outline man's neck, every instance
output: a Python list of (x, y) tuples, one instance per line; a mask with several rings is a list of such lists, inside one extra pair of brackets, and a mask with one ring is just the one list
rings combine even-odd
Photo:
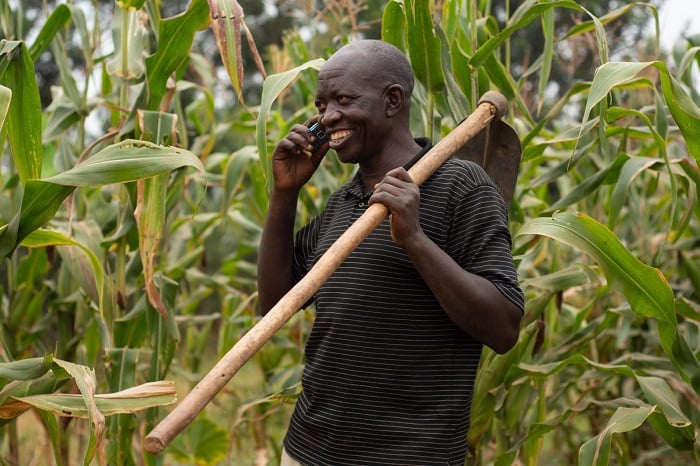
[(359, 173), (364, 185), (365, 192), (369, 192), (373, 190), (375, 185), (385, 176), (387, 172), (395, 168), (404, 166), (407, 163), (419, 152), (424, 148), (411, 137), (405, 138), (397, 142), (386, 144), (381, 153), (375, 159), (359, 164)]

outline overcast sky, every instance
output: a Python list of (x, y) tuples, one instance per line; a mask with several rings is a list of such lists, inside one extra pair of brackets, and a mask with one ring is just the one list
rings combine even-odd
[(700, 33), (700, 14), (699, 10), (700, 4), (700, 0), (665, 0), (665, 4), (660, 8), (659, 17), (659, 21), (661, 32), (661, 43), (666, 48), (670, 48), (674, 42), (680, 38), (682, 33), (687, 35)]

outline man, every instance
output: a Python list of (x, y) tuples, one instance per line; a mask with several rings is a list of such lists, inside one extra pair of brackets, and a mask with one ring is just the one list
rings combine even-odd
[[(506, 206), (485, 172), (473, 163), (450, 159), (418, 189), (405, 169), (429, 149), (429, 140), (412, 138), (409, 127), (409, 107), (414, 78), (409, 62), (398, 49), (382, 41), (366, 40), (351, 43), (337, 51), (319, 72), (316, 104), (319, 114), (306, 125), (319, 121), (331, 139), (314, 152), (315, 138), (305, 125), (294, 125), (273, 153), (274, 183), (260, 249), (258, 283), (261, 312), (266, 313), (361, 214), (370, 203), (381, 202), (391, 215), (351, 254), (315, 295), (316, 318), (306, 346), (306, 362), (300, 395), (284, 443), (285, 455), (297, 465), (394, 465), (464, 464), (473, 383), (483, 343), (503, 354), (516, 343), (524, 301), (512, 260)], [(357, 164), (357, 176), (329, 198), (325, 211), (293, 235), (298, 194), (331, 147), (342, 162)]]

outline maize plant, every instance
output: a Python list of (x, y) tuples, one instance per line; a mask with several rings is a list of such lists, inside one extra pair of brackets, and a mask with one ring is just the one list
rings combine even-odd
[[(255, 278), (258, 243), (267, 208), (272, 149), (292, 125), (314, 116), (316, 73), (337, 46), (358, 37), (379, 38), (397, 45), (410, 59), (417, 80), (412, 103), (414, 133), (439, 140), (471, 113), (483, 92), (496, 89), (508, 98), (511, 108), (503, 120), (518, 132), (523, 154), (510, 214), (514, 256), (527, 301), (519, 343), (504, 356), (484, 349), (472, 407), (468, 465), (689, 464), (700, 459), (698, 438), (700, 417), (700, 206), (700, 97), (697, 84), (699, 37), (684, 37), (671, 51), (659, 48), (659, 14), (655, 3), (556, 0), (268, 2), (267, 8), (296, 21), (278, 40), (261, 48), (254, 21), (245, 15), (257, 5), (233, 0), (193, 0), (173, 6), (154, 0), (82, 1), (46, 2), (32, 30), (26, 32), (23, 2), (0, 4), (0, 261), (0, 464), (241, 464), (277, 464), (283, 435), (300, 382), (304, 342), (313, 321), (313, 309), (301, 311), (277, 333), (160, 457), (144, 453), (144, 436), (238, 339), (257, 322)], [(329, 155), (300, 196), (299, 225), (320, 211), (328, 198), (354, 171)], [(634, 47), (622, 47), (624, 26), (641, 18), (655, 25)], [(49, 57), (59, 79), (48, 89), (36, 79), (38, 65)]]

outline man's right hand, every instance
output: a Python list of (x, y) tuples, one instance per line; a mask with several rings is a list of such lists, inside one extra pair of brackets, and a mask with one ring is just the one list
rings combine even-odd
[[(313, 151), (313, 145), (315, 138), (306, 124), (295, 124), (285, 138), (280, 141), (274, 150), (272, 158), (273, 166), (273, 174), (275, 182), (275, 189), (279, 191), (298, 191), (311, 177), (318, 167), (321, 161), (328, 150), (328, 143), (323, 144), (318, 150)], [(310, 125), (319, 118), (315, 118), (305, 123)]]

